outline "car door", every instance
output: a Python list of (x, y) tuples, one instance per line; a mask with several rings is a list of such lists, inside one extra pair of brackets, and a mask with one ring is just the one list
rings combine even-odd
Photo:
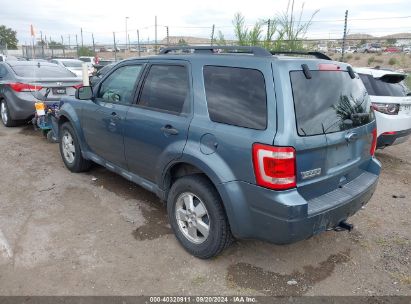
[(192, 91), (191, 86), (190, 65), (184, 61), (153, 61), (148, 68), (140, 92), (136, 105), (131, 107), (127, 114), (124, 136), (126, 160), (130, 171), (149, 181), (155, 181), (158, 172), (167, 164), (181, 155), (185, 145), (191, 116)]
[(124, 154), (124, 148), (123, 135), (125, 118), (130, 105), (135, 100), (135, 93), (140, 74), (143, 68), (143, 64), (133, 64), (120, 66), (109, 74), (100, 84), (96, 89), (94, 101), (84, 106), (82, 114), (82, 122), (85, 138), (91, 151), (105, 160), (126, 169), (126, 164)]

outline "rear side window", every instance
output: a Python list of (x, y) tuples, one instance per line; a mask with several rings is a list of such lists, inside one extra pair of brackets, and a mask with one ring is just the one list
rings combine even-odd
[(393, 83), (385, 81), (381, 79), (375, 78), (371, 75), (363, 74), (359, 74), (359, 75), (365, 86), (369, 94), (375, 96), (392, 96), (401, 97), (407, 95), (407, 91), (401, 83), (397, 82)]
[(264, 77), (260, 71), (252, 69), (215, 66), (205, 66), (203, 72), (207, 103), (209, 115), (212, 121), (237, 126), (261, 130), (266, 128), (267, 122), (267, 110), (266, 91)]
[(360, 126), (369, 123), (374, 119), (373, 114), (370, 108), (370, 99), (362, 82), (359, 78), (351, 79), (348, 72), (340, 71), (311, 71), (312, 79), (307, 79), (302, 71), (291, 71), (290, 75), (294, 100), (297, 129), (300, 136), (306, 136), (331, 133), (345, 130)]
[(77, 76), (73, 73), (67, 69), (58, 65), (45, 65), (39, 64), (41, 65), (16, 65), (12, 66), (12, 70), (13, 69), (17, 76), (23, 77), (44, 78), (54, 78), (63, 77), (61, 78), (71, 77), (76, 78)]
[(140, 97), (138, 105), (158, 110), (170, 112), (176, 114), (182, 113), (189, 96), (189, 88), (187, 68), (185, 66), (171, 65), (152, 65), (146, 78)]

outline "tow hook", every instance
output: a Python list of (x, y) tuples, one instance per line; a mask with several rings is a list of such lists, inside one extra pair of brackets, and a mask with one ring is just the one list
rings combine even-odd
[(347, 223), (346, 221), (342, 221), (333, 229), (336, 231), (344, 231), (346, 230), (350, 232), (354, 228), (353, 224)]

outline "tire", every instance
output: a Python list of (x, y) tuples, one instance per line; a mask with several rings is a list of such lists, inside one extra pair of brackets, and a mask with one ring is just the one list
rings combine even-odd
[(0, 118), (4, 126), (9, 127), (13, 127), (17, 125), (17, 121), (12, 119), (11, 120), (9, 109), (7, 103), (5, 99), (4, 99), (0, 101)]
[[(216, 190), (209, 180), (202, 175), (190, 175), (178, 179), (172, 186), (169, 193), (167, 201), (167, 210), (170, 223), (176, 237), (185, 250), (197, 257), (203, 259), (207, 259), (215, 256), (220, 253), (232, 243), (233, 239), (227, 217), (220, 197)], [(184, 209), (185, 204), (184, 199), (190, 201), (189, 196), (193, 196), (193, 204), (195, 212), (190, 213), (189, 208)], [(193, 229), (193, 226), (197, 227), (194, 239), (190, 239), (189, 229)], [(202, 234), (200, 230), (204, 231), (204, 226), (209, 226), (208, 235)], [(203, 209), (198, 207), (201, 203), (206, 213), (202, 218), (196, 216), (203, 214), (204, 210), (199, 212), (198, 211)], [(184, 214), (178, 216), (176, 210), (180, 210), (179, 214)], [(193, 218), (195, 223), (193, 224)]]
[(81, 149), (78, 138), (72, 126), (69, 122), (65, 122), (67, 123), (63, 123), (60, 129), (61, 139), (59, 142), (59, 145), (61, 156), (65, 165), (70, 171), (75, 173), (84, 172), (89, 170), (91, 166), (91, 161), (87, 160), (83, 158), (81, 153)]

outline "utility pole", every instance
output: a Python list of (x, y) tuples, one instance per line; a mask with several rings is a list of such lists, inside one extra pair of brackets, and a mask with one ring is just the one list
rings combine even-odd
[(43, 60), (45, 56), (44, 51), (44, 43), (43, 38), (42, 31), (40, 31), (41, 36), (41, 40), (42, 54), (42, 55)]
[(155, 16), (155, 45), (154, 49), (155, 51), (155, 55), (157, 52), (157, 16)]
[(125, 34), (126, 40), (125, 49), (125, 53), (128, 48), (129, 50), (128, 43), (128, 32), (127, 25), (127, 21), (129, 18), (130, 17), (125, 17)]
[(78, 57), (79, 53), (79, 51), (78, 48), (79, 48), (78, 41), (78, 37), (76, 33), (75, 37), (76, 39), (76, 52)]
[(83, 40), (83, 31), (81, 27), (81, 43), (82, 49), (84, 47)]
[(348, 10), (346, 10), (345, 14), (344, 31), (343, 37), (342, 50), (342, 55), (341, 59), (343, 62), (344, 58), (345, 48), (346, 43), (347, 27)]
[(272, 20), (268, 19), (267, 26), (267, 30), (266, 43), (266, 47), (268, 47), (269, 42), (271, 34), (270, 32), (271, 28), (270, 29), (271, 25), (271, 21)]
[(95, 44), (94, 35), (92, 32), (92, 37), (93, 49), (93, 53), (95, 53)]
[(71, 48), (71, 38), (69, 33), (68, 38), (68, 44), (70, 50)]
[(113, 32), (114, 49), (115, 57), (115, 61), (117, 61), (117, 50), (116, 41), (115, 32)]
[(169, 28), (170, 27), (166, 26), (166, 32), (167, 42), (167, 46), (169, 46)]
[(140, 39), (139, 30), (137, 30), (137, 40), (138, 48), (138, 52), (139, 58), (141, 56), (140, 45)]
[(65, 59), (66, 55), (65, 57), (65, 51), (64, 42), (63, 35), (61, 35), (62, 48), (63, 52), (63, 56)]
[(212, 27), (211, 40), (211, 46), (213, 46), (214, 40), (215, 25), (213, 23)]

